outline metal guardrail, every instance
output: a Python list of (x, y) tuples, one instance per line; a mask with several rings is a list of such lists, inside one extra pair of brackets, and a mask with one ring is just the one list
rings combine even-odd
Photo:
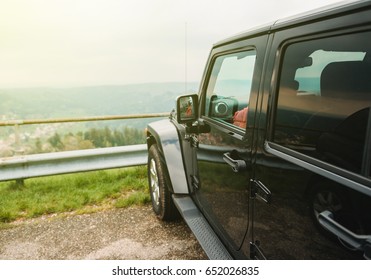
[(144, 165), (147, 161), (147, 147), (145, 143), (140, 145), (135, 145), (118, 147), (71, 151), (29, 155), (0, 159), (0, 181), (17, 180), (21, 180), (36, 177), (71, 173), (91, 171), (103, 169), (108, 169)]
[(149, 118), (165, 117), (169, 116), (169, 112), (165, 113), (158, 113), (140, 114), (122, 115), (100, 116), (81, 117), (71, 118), (66, 118), (44, 119), (40, 119), (18, 120), (14, 120), (0, 121), (0, 126), (14, 126), (21, 125), (44, 124), (59, 123), (74, 122), (78, 122), (97, 121), (120, 120), (128, 119)]
[[(7, 158), (0, 158), (0, 181), (21, 180), (36, 177), (89, 171), (144, 165), (147, 161), (147, 146), (143, 144), (141, 145), (136, 145), (106, 148), (48, 153), (42, 154), (24, 155)], [(23, 120), (14, 120), (0, 121), (0, 126), (15, 126), (16, 134), (16, 141), (19, 141), (18, 132), (19, 125), (45, 124), (75, 122), (102, 121), (147, 118), (157, 118), (169, 116), (169, 113), (152, 113), (150, 114), (143, 114), (121, 115), (84, 117), (74, 118), (37, 119)]]

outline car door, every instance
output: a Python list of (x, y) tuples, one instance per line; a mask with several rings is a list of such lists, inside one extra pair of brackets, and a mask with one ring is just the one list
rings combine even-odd
[(197, 175), (193, 180), (195, 200), (201, 210), (219, 236), (231, 251), (238, 251), (243, 243), (249, 224), (249, 180), (251, 176), (251, 167), (252, 147), (250, 142), (253, 132), (246, 129), (247, 123), (253, 127), (256, 103), (253, 101), (258, 92), (261, 67), (264, 57), (266, 38), (262, 37), (243, 42), (237, 50), (223, 51), (221, 54), (217, 53), (212, 56), (207, 81), (203, 87), (200, 105), (201, 117), (200, 122), (204, 132), (199, 134), (197, 138), (198, 144), (196, 149), (197, 159), (196, 163)]
[[(280, 52), (272, 52), (271, 58), (275, 65), (270, 71), (275, 82), (266, 81), (264, 94), (262, 115), (269, 115), (268, 119), (259, 124), (260, 129), (257, 138), (260, 144), (256, 158), (254, 181), (264, 185), (272, 193), (270, 204), (254, 199), (254, 221), (252, 238), (254, 242), (254, 258), (285, 259), (337, 259), (370, 258), (371, 220), (370, 142), (371, 124), (371, 87), (369, 76), (371, 72), (370, 56), (371, 50), (368, 38), (371, 31), (364, 28), (358, 32), (345, 30), (332, 33), (300, 38), (306, 29), (302, 28), (291, 29), (274, 35), (275, 41), (271, 45)], [(312, 33), (317, 28), (309, 25), (307, 29)], [(282, 41), (282, 39), (296, 36), (296, 39)], [(270, 88), (273, 83), (276, 87)]]

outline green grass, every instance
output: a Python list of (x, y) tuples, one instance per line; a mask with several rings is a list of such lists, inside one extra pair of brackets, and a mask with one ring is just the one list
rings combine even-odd
[(23, 186), (18, 185), (14, 182), (8, 182), (0, 183), (0, 224), (8, 223), (23, 218), (32, 218), (47, 214), (59, 213), (75, 211), (79, 214), (84, 213), (98, 211), (104, 209), (116, 207), (118, 208), (147, 203), (150, 199), (147, 180), (147, 170), (145, 166), (137, 167), (73, 174), (53, 176), (26, 180)]

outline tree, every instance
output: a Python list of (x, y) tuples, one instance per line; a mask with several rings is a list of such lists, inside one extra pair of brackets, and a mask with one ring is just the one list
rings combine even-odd
[(53, 136), (48, 139), (48, 141), (55, 150), (55, 151), (59, 151), (64, 150), (64, 145), (59, 134), (57, 133), (56, 132)]

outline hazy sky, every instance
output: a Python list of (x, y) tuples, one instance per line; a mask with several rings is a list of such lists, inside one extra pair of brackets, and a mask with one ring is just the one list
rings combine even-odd
[(198, 82), (201, 78), (206, 60), (213, 43), (245, 30), (271, 21), (339, 1), (335, 0), (217, 0), (0, 0), (0, 87), (56, 86), (54, 87), (177, 81), (185, 82), (185, 32), (187, 28), (187, 80)]

